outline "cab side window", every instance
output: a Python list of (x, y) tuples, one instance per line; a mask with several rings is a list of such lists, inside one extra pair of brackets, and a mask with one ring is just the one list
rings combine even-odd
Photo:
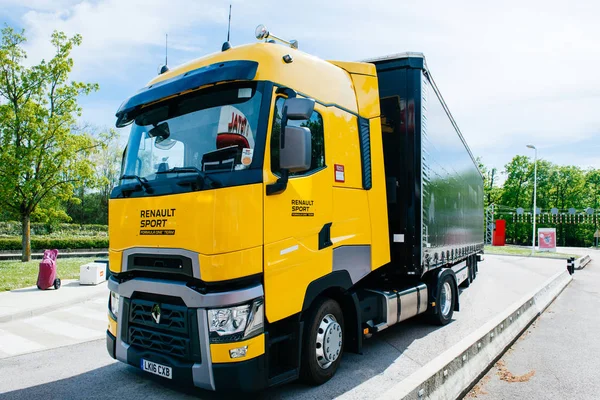
[[(311, 165), (309, 170), (297, 173), (290, 173), (290, 176), (304, 175), (325, 166), (324, 139), (324, 129), (322, 116), (314, 110), (309, 120), (288, 120), (288, 126), (306, 127), (310, 129), (311, 133), (312, 154), (311, 161)], [(274, 174), (280, 174), (279, 161), (279, 153), (281, 129), (282, 114), (285, 98), (278, 97), (275, 104), (275, 112), (271, 136), (271, 169)]]

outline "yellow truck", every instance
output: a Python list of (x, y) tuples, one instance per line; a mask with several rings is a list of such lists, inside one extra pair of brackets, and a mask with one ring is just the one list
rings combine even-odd
[(362, 62), (325, 61), (300, 51), (296, 41), (277, 43), (263, 25), (255, 33), (260, 43), (231, 47), (226, 43), (221, 51), (161, 73), (122, 104), (117, 113), (117, 127), (132, 126), (123, 159), (121, 179), (109, 201), (110, 267), (107, 348), (111, 357), (172, 381), (187, 382), (203, 389), (252, 391), (300, 379), (311, 384), (323, 384), (335, 374), (344, 351), (360, 353), (364, 338), (406, 319), (425, 312), (434, 323), (446, 325), (459, 309), (459, 285), (468, 287), (476, 276), (483, 249), (483, 178), (420, 53), (405, 53)]

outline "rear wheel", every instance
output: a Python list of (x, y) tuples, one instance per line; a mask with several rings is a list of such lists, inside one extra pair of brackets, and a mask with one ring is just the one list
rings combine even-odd
[(437, 325), (446, 325), (451, 321), (456, 301), (456, 296), (458, 295), (455, 290), (455, 286), (451, 274), (447, 274), (436, 284), (438, 285), (437, 298), (435, 305), (434, 313), (430, 315), (432, 322)]
[(331, 299), (323, 298), (316, 301), (305, 321), (305, 328), (303, 340), (301, 372), (301, 377), (304, 382), (314, 385), (319, 385), (329, 380), (335, 373), (341, 361), (344, 343), (344, 323), (342, 310), (337, 302)]
[(61, 282), (60, 278), (57, 278), (55, 279), (53, 284), (55, 289), (59, 289), (61, 286)]

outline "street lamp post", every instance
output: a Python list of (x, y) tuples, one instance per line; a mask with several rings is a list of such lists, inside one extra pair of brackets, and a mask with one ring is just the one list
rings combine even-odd
[(535, 251), (536, 228), (536, 200), (537, 178), (537, 148), (533, 145), (527, 145), (526, 147), (535, 150), (534, 157), (534, 183), (533, 206), (533, 223), (532, 244), (532, 256), (534, 255)]

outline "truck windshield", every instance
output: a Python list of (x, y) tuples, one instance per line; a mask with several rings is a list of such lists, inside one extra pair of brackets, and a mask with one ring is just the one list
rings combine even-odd
[[(213, 181), (223, 173), (234, 174), (253, 167), (255, 145), (262, 95), (255, 81), (242, 84), (233, 84), (221, 85), (164, 101), (152, 106), (135, 118), (131, 131), (123, 165), (122, 180), (126, 182), (143, 180), (150, 185), (158, 179), (175, 178), (188, 173), (203, 176), (214, 175)], [(256, 160), (258, 164), (262, 165), (261, 160)]]

